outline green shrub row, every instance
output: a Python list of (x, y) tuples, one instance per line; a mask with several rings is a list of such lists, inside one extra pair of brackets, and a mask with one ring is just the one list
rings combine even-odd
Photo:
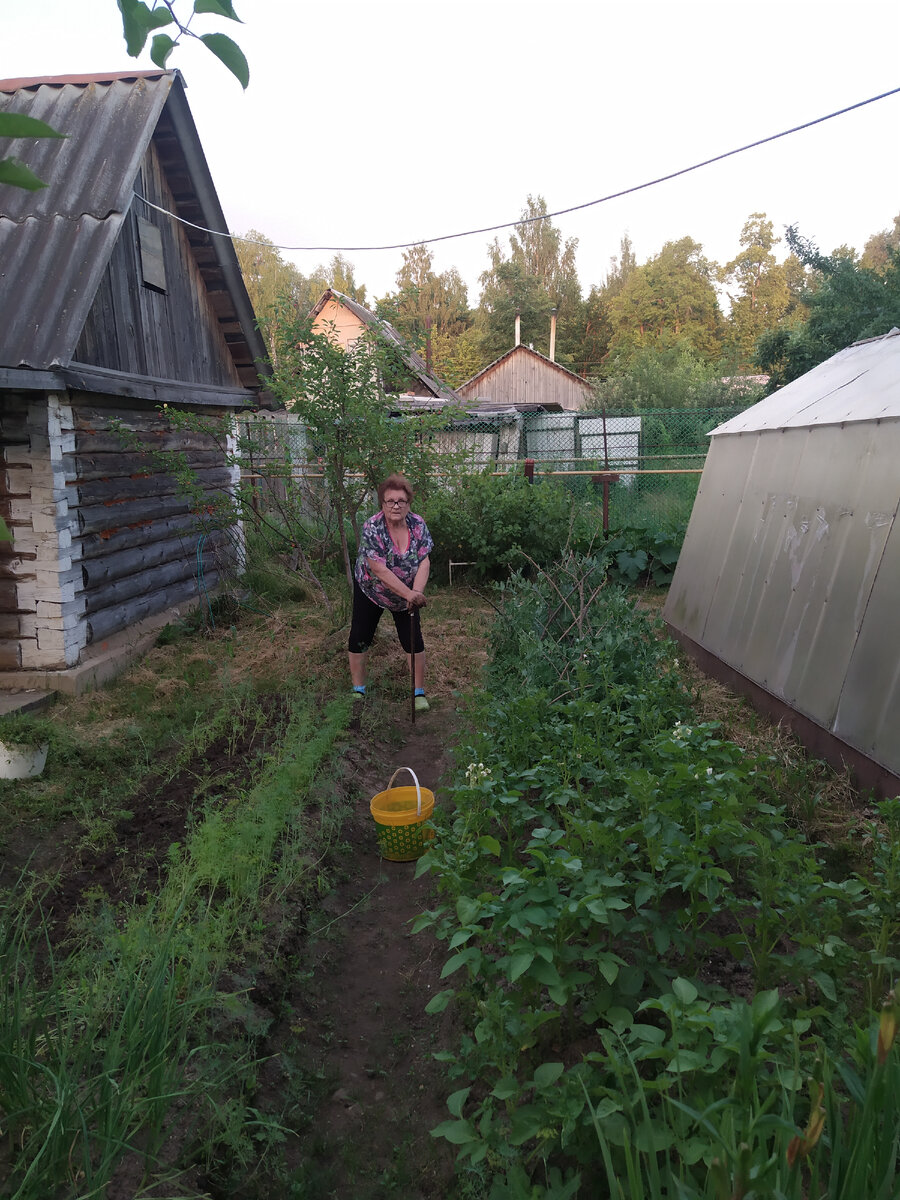
[(430, 494), (422, 509), (435, 543), (431, 561), (437, 578), (445, 581), (450, 577), (449, 564), (466, 564), (466, 577), (477, 581), (502, 580), (519, 571), (550, 566), (569, 550), (584, 555), (606, 555), (612, 576), (628, 582), (646, 580), (660, 586), (669, 583), (684, 536), (684, 526), (669, 528), (619, 527), (607, 539), (603, 533), (602, 501), (581, 489), (571, 490), (555, 480), (539, 480), (531, 484), (522, 476), (469, 475), (448, 488)]
[(444, 901), (416, 922), (446, 943), (448, 986), (428, 1006), (434, 1013), (454, 1002), (466, 1029), (457, 1051), (440, 1056), (458, 1086), (448, 1100), (450, 1118), (433, 1132), (459, 1147), (460, 1164), (492, 1199), (603, 1197), (897, 1197), (894, 1171), (900, 1135), (900, 1068), (895, 1051), (861, 1015), (879, 1001), (900, 968), (900, 801), (886, 802), (868, 832), (873, 848), (870, 872), (833, 879), (771, 791), (769, 764), (723, 739), (715, 724), (694, 724), (668, 645), (627, 596), (608, 582), (604, 561), (571, 558), (537, 579), (507, 584), (493, 639), (493, 662), (472, 721), (478, 732), (463, 754), (452, 814), (438, 818), (438, 838), (419, 869), (434, 871)]

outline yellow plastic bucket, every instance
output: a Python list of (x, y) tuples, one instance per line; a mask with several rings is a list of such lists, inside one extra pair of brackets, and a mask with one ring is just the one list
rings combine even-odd
[[(370, 803), (370, 810), (375, 821), (379, 850), (382, 858), (393, 861), (411, 861), (421, 856), (433, 834), (433, 830), (427, 829), (424, 824), (433, 814), (435, 799), (431, 791), (420, 786), (417, 776), (411, 768), (401, 767), (394, 772), (387, 789), (373, 797)], [(403, 770), (412, 776), (415, 786), (393, 787), (394, 781)]]

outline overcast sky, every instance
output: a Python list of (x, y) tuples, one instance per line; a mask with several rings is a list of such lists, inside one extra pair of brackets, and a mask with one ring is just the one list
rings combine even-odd
[[(248, 92), (201, 46), (178, 47), (169, 63), (183, 72), (191, 107), (230, 230), (242, 234), (253, 227), (283, 246), (365, 246), (422, 240), (517, 219), (530, 193), (543, 196), (552, 212), (629, 188), (900, 86), (900, 4), (895, 0), (751, 0), (622, 3), (615, 0), (379, 0), (338, 0), (316, 5), (300, 0), (234, 0), (241, 27), (208, 18), (200, 29), (232, 32), (251, 62)], [(779, 232), (791, 222), (826, 251), (845, 243), (860, 249), (870, 233), (889, 226), (900, 207), (900, 94), (642, 192), (556, 219), (564, 236), (578, 238), (577, 264), (583, 288), (601, 282), (626, 230), (640, 262), (659, 252), (664, 242), (689, 235), (722, 263), (736, 254), (741, 227), (751, 211), (765, 211)], [(0, 78), (151, 68), (148, 55), (134, 61), (126, 55), (115, 0), (2, 0)], [(435, 269), (459, 268), (475, 305), (492, 235), (482, 234), (433, 246)], [(393, 289), (402, 251), (347, 252), (371, 300)], [(305, 274), (330, 257), (330, 251), (284, 252)]]

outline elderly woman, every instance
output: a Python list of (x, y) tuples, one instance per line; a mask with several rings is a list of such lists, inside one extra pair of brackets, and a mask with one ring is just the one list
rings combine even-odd
[(429, 556), (433, 542), (424, 520), (409, 510), (413, 494), (409, 481), (403, 475), (391, 474), (378, 488), (379, 511), (363, 524), (354, 574), (353, 608), (348, 646), (349, 667), (355, 698), (364, 699), (366, 687), (366, 657), (383, 610), (391, 610), (401, 646), (409, 656), (415, 650), (415, 711), (427, 711), (429, 707), (424, 690), (425, 667), (424, 646), (418, 621), (415, 622), (415, 642), (414, 646), (412, 614), (426, 605), (424, 593), (430, 570)]

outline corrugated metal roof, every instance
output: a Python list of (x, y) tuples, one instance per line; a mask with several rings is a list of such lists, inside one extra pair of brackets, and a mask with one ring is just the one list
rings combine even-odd
[(886, 335), (857, 343), (836, 354), (804, 375), (747, 410), (714, 429), (710, 436), (754, 432), (770, 429), (801, 428), (896, 417), (900, 416), (900, 330), (895, 329)]
[(325, 292), (311, 311), (310, 318), (314, 320), (323, 309), (330, 299), (334, 299), (351, 312), (367, 327), (376, 327), (401, 350), (405, 361), (414, 375), (435, 397), (449, 401), (458, 402), (459, 398), (456, 392), (438, 378), (429, 372), (426, 363), (417, 352), (413, 350), (402, 336), (389, 322), (373, 313), (357, 301), (331, 287)]
[[(102, 277), (131, 204), (136, 175), (165, 108), (177, 133), (171, 147), (185, 185), (178, 199), (179, 215), (210, 228), (225, 230), (226, 226), (177, 71), (153, 71), (0, 81), (0, 112), (22, 113), (44, 121), (67, 135), (65, 139), (0, 139), (0, 158), (12, 154), (23, 159), (49, 186), (35, 193), (0, 184), (0, 367), (45, 369), (70, 363)], [(191, 245), (205, 254), (199, 270), (218, 270), (227, 284), (219, 317), (237, 367), (251, 384), (256, 382), (255, 361), (267, 358), (230, 240), (190, 231)]]
[(66, 139), (0, 139), (0, 156), (20, 156), (49, 186), (35, 193), (0, 184), (0, 364), (40, 368), (68, 364), (131, 201), (134, 178), (172, 84), (173, 74), (158, 72), (135, 80), (84, 84), (31, 81), (12, 93), (7, 90), (15, 81), (0, 84), (0, 112), (27, 114), (67, 134)]

